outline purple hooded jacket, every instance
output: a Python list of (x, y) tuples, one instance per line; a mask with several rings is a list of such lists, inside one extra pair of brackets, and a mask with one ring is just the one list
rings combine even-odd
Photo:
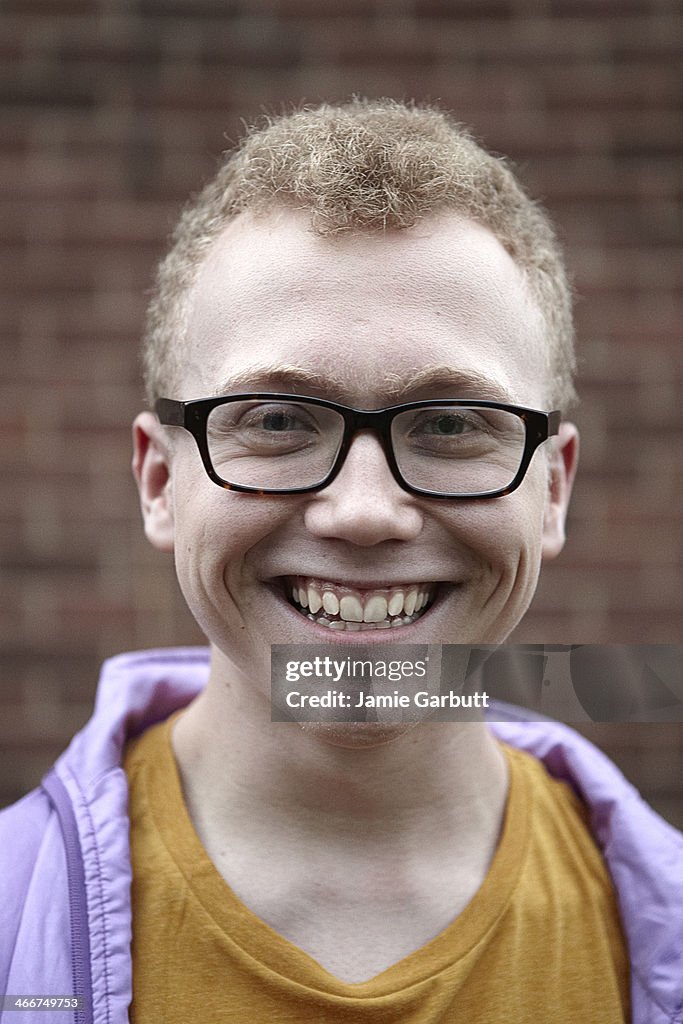
[[(130, 881), (126, 778), (120, 762), (126, 740), (188, 703), (205, 684), (208, 674), (208, 650), (198, 648), (154, 651), (117, 656), (104, 664), (93, 717), (76, 737), (37, 790), (0, 814), (0, 992), (13, 996), (82, 995), (84, 1008), (57, 1013), (27, 1009), (19, 1015), (0, 1011), (1, 1024), (46, 1024), (51, 1020), (84, 1024), (125, 1024), (132, 991)], [(616, 886), (632, 967), (633, 1024), (683, 1024), (683, 837), (652, 811), (606, 757), (572, 730), (553, 722), (515, 721), (515, 711), (506, 711), (507, 721), (490, 723), (496, 736), (542, 760), (551, 774), (572, 784), (591, 809), (592, 827)]]

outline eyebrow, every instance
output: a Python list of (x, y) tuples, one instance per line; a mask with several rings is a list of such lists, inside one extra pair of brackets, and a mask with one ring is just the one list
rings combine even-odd
[[(214, 393), (215, 397), (251, 391), (276, 389), (282, 393), (329, 397), (332, 401), (347, 402), (351, 385), (369, 385), (370, 381), (344, 379), (332, 373), (321, 374), (303, 367), (279, 363), (253, 365), (225, 379)], [(459, 394), (463, 397), (513, 403), (514, 399), (505, 386), (475, 371), (440, 365), (416, 371), (407, 377), (394, 373), (387, 373), (378, 389), (376, 379), (366, 389), (376, 391), (380, 400), (399, 401), (419, 392), (443, 392)]]

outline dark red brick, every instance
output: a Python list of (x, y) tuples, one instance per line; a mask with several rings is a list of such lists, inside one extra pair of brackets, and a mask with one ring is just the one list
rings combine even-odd
[[(584, 457), (562, 558), (545, 566), (537, 596), (514, 638), (521, 642), (673, 642), (681, 637), (680, 419), (683, 360), (678, 242), (680, 238), (679, 25), (673, 0), (546, 0), (417, 0), (409, 4), (352, 0), (149, 0), (102, 14), (94, 0), (10, 0), (0, 14), (3, 111), (0, 156), (5, 202), (0, 211), (0, 335), (4, 419), (0, 425), (3, 480), (0, 545), (12, 591), (0, 601), (4, 651), (0, 712), (9, 749), (0, 756), (1, 801), (33, 785), (89, 711), (100, 659), (128, 647), (202, 641), (177, 588), (170, 559), (149, 548), (142, 534), (136, 492), (129, 471), (129, 421), (141, 404), (137, 350), (152, 269), (180, 205), (212, 173), (218, 153), (240, 135), (240, 122), (303, 100), (344, 99), (355, 91), (439, 100), (491, 147), (518, 161), (529, 190), (543, 198), (558, 221), (579, 291), (577, 314), (584, 407), (575, 413), (584, 435)], [(596, 738), (672, 819), (683, 805), (681, 779), (666, 783), (666, 753), (680, 748), (681, 735), (658, 726), (648, 733), (623, 726)], [(59, 712), (57, 733), (42, 728), (46, 679)]]

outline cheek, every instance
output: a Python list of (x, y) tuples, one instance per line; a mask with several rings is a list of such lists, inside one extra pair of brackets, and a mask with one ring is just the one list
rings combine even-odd
[(211, 636), (211, 608), (215, 605), (221, 577), (212, 563), (212, 550), (218, 555), (217, 544), (210, 539), (212, 534), (204, 517), (197, 514), (196, 510), (188, 502), (176, 519), (176, 532), (174, 552), (176, 574), (178, 582), (186, 603), (196, 622), (207, 636)]
[(479, 628), (498, 641), (513, 629), (526, 610), (536, 589), (541, 562), (544, 491), (542, 480), (531, 476), (518, 490), (507, 496), (487, 502), (473, 503), (453, 522), (453, 537), (466, 545), (472, 564), (470, 597)]
[[(493, 546), (492, 556), (497, 577), (497, 600), (493, 603), (500, 606), (502, 616), (505, 620), (505, 631), (511, 630), (524, 615), (534, 595), (538, 581), (542, 557), (543, 511), (543, 491), (535, 485), (525, 489), (524, 485), (518, 491), (504, 498), (504, 510), (492, 525), (491, 534)], [(535, 483), (530, 479), (529, 484)]]
[(223, 612), (226, 601), (234, 603), (245, 599), (240, 587), (259, 574), (259, 548), (267, 541), (275, 542), (282, 525), (291, 518), (291, 510), (286, 502), (243, 495), (220, 488), (207, 479), (187, 474), (185, 487), (175, 487), (175, 549), (176, 569), (181, 588), (192, 611), (196, 614), (201, 606), (219, 604)]
[(177, 481), (174, 490), (175, 544), (175, 560), (178, 579), (190, 609), (196, 614), (196, 602), (214, 591), (221, 580), (225, 563), (239, 559), (239, 548), (234, 541), (244, 535), (244, 530), (236, 528), (234, 511), (231, 507), (229, 492), (223, 491), (207, 479), (203, 480), (195, 473), (182, 476), (182, 487)]
[(516, 497), (518, 492), (511, 495), (470, 506), (466, 513), (451, 530), (454, 537), (465, 543), (480, 565), (488, 566), (492, 571), (509, 572), (522, 560), (540, 558), (543, 517), (542, 503), (525, 501)]
[(522, 487), (504, 500), (509, 502), (501, 522), (501, 531), (505, 541), (504, 546), (509, 563), (517, 562), (518, 571), (532, 576), (535, 584), (540, 570), (542, 547), (544, 506), (543, 491), (530, 479), (528, 488)]
[(540, 562), (543, 516), (543, 510), (535, 504), (512, 501), (513, 496), (509, 496), (504, 499), (507, 503), (504, 514), (501, 515), (491, 532), (500, 559), (510, 563), (532, 560)]

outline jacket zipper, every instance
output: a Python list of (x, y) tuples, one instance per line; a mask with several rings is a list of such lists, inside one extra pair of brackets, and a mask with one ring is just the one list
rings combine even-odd
[(75, 816), (70, 797), (63, 783), (53, 768), (42, 781), (42, 786), (48, 795), (58, 815), (63, 836), (66, 858), (71, 930), (73, 994), (83, 1000), (83, 1007), (74, 1011), (74, 1024), (94, 1024), (92, 990), (91, 960), (85, 875), (79, 835)]

